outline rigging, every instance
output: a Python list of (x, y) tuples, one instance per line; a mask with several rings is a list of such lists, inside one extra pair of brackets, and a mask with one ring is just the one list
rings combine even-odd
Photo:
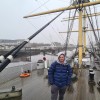
[(21, 49), (32, 39), (37, 35), (51, 23), (63, 13), (64, 12), (63, 10), (60, 14), (55, 17), (49, 22), (37, 31), (27, 39), (21, 44), (23, 45), (21, 45), (12, 53), (10, 53), (12, 54), (8, 56), (0, 65), (0, 72), (13, 60)]

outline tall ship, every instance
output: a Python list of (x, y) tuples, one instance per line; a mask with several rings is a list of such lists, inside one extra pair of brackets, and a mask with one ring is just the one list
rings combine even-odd
[[(100, 22), (99, 18), (100, 12), (96, 10), (99, 9), (100, 0), (70, 0), (70, 2), (69, 6), (50, 10), (48, 11), (40, 12), (28, 15), (23, 16), (23, 18), (27, 20), (27, 19), (34, 18), (38, 16), (44, 16), (49, 14), (53, 14), (57, 13), (59, 15), (55, 15), (54, 18), (44, 25), (38, 30), (37, 31), (14, 48), (5, 54), (0, 55), (0, 72), (1, 78), (9, 76), (9, 77), (16, 76), (10, 80), (6, 82), (2, 82), (0, 85), (0, 90), (8, 88), (14, 86), (22, 89), (19, 89), (21, 95), (20, 99), (15, 96), (16, 95), (15, 93), (13, 97), (10, 96), (11, 91), (7, 94), (6, 94), (4, 99), (8, 98), (14, 98), (11, 100), (50, 100), (50, 87), (48, 83), (48, 71), (50, 64), (57, 59), (57, 53), (61, 52), (62, 51), (65, 53), (66, 57), (66, 62), (70, 64), (73, 70), (72, 81), (71, 85), (70, 85), (66, 91), (64, 100), (99, 100), (100, 98), (100, 46), (100, 33), (99, 35), (100, 29), (99, 22)], [(15, 69), (13, 68), (7, 68), (7, 67), (17, 56), (21, 49), (39, 34), (45, 29), (53, 22), (59, 17), (63, 14), (66, 14), (66, 11), (68, 17), (62, 19), (61, 23), (67, 23), (67, 27), (65, 28), (68, 29), (58, 33), (61, 35), (65, 34), (65, 39), (64, 44), (62, 47), (50, 49), (49, 47), (48, 51), (40, 51), (43, 53), (42, 58), (44, 59), (38, 59), (36, 64), (33, 65), (32, 63), (28, 64), (27, 66), (30, 66), (30, 70), (29, 67), (25, 68), (23, 66), (19, 66), (16, 70), (15, 74), (10, 71), (15, 71)], [(74, 44), (73, 49), (72, 49), (70, 44), (71, 38), (71, 36), (75, 37), (76, 43), (78, 44)], [(50, 57), (52, 56), (54, 58), (51, 63), (49, 58)], [(46, 5), (45, 4), (45, 2), (44, 4), (39, 7)], [(2, 98), (2, 91), (0, 95)], [(32, 56), (35, 58), (36, 60), (36, 56)], [(33, 67), (33, 66), (38, 66), (34, 68)], [(76, 39), (76, 35), (77, 33), (77, 37)], [(55, 45), (53, 42), (53, 46)], [(8, 73), (11, 72), (11, 74)], [(49, 64), (48, 62), (49, 59)], [(13, 92), (16, 93), (15, 91)]]

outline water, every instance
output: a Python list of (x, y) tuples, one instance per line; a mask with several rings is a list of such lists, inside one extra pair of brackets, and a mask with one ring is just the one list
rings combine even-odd
[[(12, 67), (23, 65), (30, 63), (36, 63), (39, 59), (43, 59), (43, 55), (42, 54), (38, 54), (40, 55), (31, 56), (31, 62), (23, 62), (23, 61), (11, 63), (7, 66), (7, 68)], [(46, 55), (47, 60), (48, 60), (52, 61), (58, 57), (51, 55), (50, 55)]]

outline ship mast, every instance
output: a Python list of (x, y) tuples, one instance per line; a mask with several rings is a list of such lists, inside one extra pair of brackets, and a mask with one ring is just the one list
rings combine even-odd
[(85, 18), (86, 14), (85, 9), (84, 7), (83, 18), (83, 33), (84, 39), (83, 37), (84, 48), (83, 53), (85, 56), (86, 48), (86, 27), (87, 29), (86, 24), (86, 16)]
[[(86, 3), (85, 1), (90, 1), (88, 0), (75, 0), (78, 1), (78, 4), (69, 6), (70, 7), (65, 7), (61, 8), (48, 11), (38, 13), (26, 16), (23, 17), (26, 18), (37, 16), (48, 14), (62, 11), (74, 9), (78, 9), (79, 11), (79, 18), (78, 16), (79, 22), (79, 28), (78, 33), (79, 31), (78, 36), (78, 47), (79, 53), (78, 51), (79, 55), (78, 53), (79, 60), (78, 58), (79, 62), (79, 66), (80, 68), (82, 64), (82, 60), (83, 48), (83, 37), (82, 32), (83, 34), (82, 27), (83, 29), (82, 25), (82, 21), (83, 11), (82, 12), (83, 8), (82, 10), (83, 6), (85, 9), (85, 7), (95, 5), (100, 4), (100, 0), (94, 1), (95, 2), (90, 2)], [(84, 46), (86, 49), (86, 37), (85, 28), (84, 31)], [(84, 19), (85, 21), (85, 18)], [(85, 52), (85, 49), (84, 50)]]
[(83, 50), (83, 46), (82, 41), (83, 43), (82, 39), (83, 41), (82, 30), (82, 8), (79, 8), (79, 27), (78, 40), (78, 51), (79, 49), (78, 54), (79, 52), (78, 57), (79, 67), (81, 67), (82, 63), (82, 58)]

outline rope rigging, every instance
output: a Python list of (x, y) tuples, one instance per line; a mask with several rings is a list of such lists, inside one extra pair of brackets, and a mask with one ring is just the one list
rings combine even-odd
[[(44, 34), (40, 35), (44, 38), (43, 39), (49, 40), (47, 41), (50, 42), (52, 45), (53, 43), (53, 47), (55, 44), (50, 40), (52, 39), (47, 38)], [(38, 27), (37, 27), (31, 23), (31, 22), (27, 20), (31, 26), (32, 25), (37, 31), (38, 29)]]
[(27, 39), (14, 51), (11, 53), (12, 54), (8, 56), (0, 65), (0, 72), (12, 61), (23, 47), (32, 39), (37, 35), (50, 24), (64, 12), (63, 10), (60, 14), (55, 17), (45, 25), (37, 31)]
[[(86, 13), (87, 13), (87, 16), (94, 34), (95, 40), (97, 44), (99, 44), (99, 41), (94, 29), (94, 26), (93, 26), (93, 19), (92, 18), (90, 19), (88, 12), (87, 12), (87, 10), (85, 9)], [(89, 36), (88, 36), (89, 41), (92, 48), (92, 50), (89, 51), (87, 48), (88, 52), (90, 53), (99, 60), (98, 61), (100, 61), (100, 57), (95, 53), (94, 46), (93, 46), (93, 42), (91, 42), (91, 40), (90, 40)], [(91, 10), (90, 10), (90, 15), (92, 17), (91, 15), (93, 15), (91, 14)], [(100, 49), (100, 46), (99, 46), (99, 49)], [(91, 20), (92, 20), (92, 21)], [(93, 50), (93, 51), (92, 50)], [(100, 63), (100, 62), (99, 62)]]
[(93, 43), (90, 38), (88, 34), (88, 40), (89, 38), (90, 45), (92, 49), (91, 51), (94, 52), (94, 48)]
[[(4, 55), (1, 55), (0, 58), (0, 62), (3, 61), (0, 65), (0, 73), (13, 59), (14, 58), (15, 58), (17, 54), (20, 50), (22, 47), (23, 49), (24, 44), (25, 45), (33, 38), (44, 29), (58, 17), (66, 10), (63, 10), (63, 11), (49, 22), (41, 28), (31, 36), (23, 42), (17, 47), (16, 47), (9, 52), (6, 54), (8, 54), (7, 57), (4, 57)], [(71, 5), (68, 7), (69, 8)], [(28, 17), (23, 17), (26, 18)], [(4, 60), (4, 58), (5, 58), (5, 59)]]
[[(68, 40), (68, 34), (67, 32), (67, 36), (65, 44), (65, 55), (67, 58), (67, 52)], [(70, 21), (69, 19), (68, 21), (68, 31), (70, 28)], [(71, 14), (71, 10), (69, 10), (69, 18), (70, 19)], [(70, 1), (70, 5), (71, 3), (73, 1)]]
[[(86, 9), (85, 10), (89, 21), (94, 34), (95, 39), (97, 44), (98, 44), (98, 38), (95, 32), (93, 25), (91, 21), (88, 13)], [(100, 49), (100, 46), (99, 47)]]
[[(52, 29), (56, 34), (58, 38), (58, 40), (62, 40), (59, 42), (63, 41), (64, 42), (63, 36), (62, 38), (61, 35), (58, 34), (57, 29), (56, 31), (54, 27), (54, 26), (58, 27), (56, 25), (54, 21), (54, 23), (55, 25), (53, 26), (52, 24), (51, 27)], [(46, 8), (46, 5), (42, 6), (44, 7), (48, 10), (49, 10), (47, 6)], [(40, 1), (36, 3), (40, 4), (38, 5), (41, 5), (41, 2)], [(45, 19), (47, 19), (46, 15), (45, 17), (44, 15)], [(50, 15), (49, 17), (52, 19)]]
[[(56, 45), (54, 44), (56, 43), (52, 42), (52, 40), (48, 38), (43, 34), (40, 35), (44, 38), (43, 39), (49, 40), (47, 41), (49, 42), (54, 46)], [(36, 26), (27, 19), (26, 21), (37, 30), (40, 28)]]
[[(89, 39), (89, 41), (92, 48), (92, 50), (88, 50), (88, 48), (86, 48), (88, 52), (92, 55), (93, 55), (94, 58), (97, 58), (97, 59), (100, 65), (100, 57), (94, 51), (93, 43), (91, 41), (88, 35), (88, 39)], [(92, 51), (93, 50), (93, 51)]]
[[(95, 38), (96, 39), (96, 43), (98, 46), (100, 50), (100, 42), (99, 42), (99, 39), (100, 37), (96, 35), (96, 33), (93, 34), (95, 35), (96, 38)], [(97, 31), (99, 36), (99, 30), (98, 30), (98, 22), (97, 22), (97, 19), (95, 14), (95, 20), (96, 20)], [(92, 22), (93, 22), (92, 16), (91, 17)], [(95, 8), (94, 8), (94, 11), (95, 11)], [(90, 7), (89, 7), (90, 8)], [(90, 10), (91, 11), (91, 10)], [(95, 13), (95, 12), (94, 13)], [(91, 14), (92, 15), (92, 14)], [(92, 23), (93, 24), (93, 23)]]
[[(66, 42), (65, 42), (65, 54), (67, 56), (67, 54), (66, 54), (67, 52), (66, 52), (68, 48), (69, 39), (70, 39), (71, 32), (73, 27), (73, 23), (74, 23), (75, 17), (76, 16), (76, 11), (77, 11), (77, 9), (75, 11), (72, 22), (71, 23), (69, 28), (69, 25), (68, 25), (68, 32), (67, 32)], [(69, 24), (69, 23), (68, 24)]]
[(98, 28), (99, 30), (98, 20), (96, 14), (96, 10), (95, 6), (93, 6), (94, 10), (96, 23), (98, 35), (98, 39), (100, 42), (100, 34)]
[[(66, 10), (63, 10), (63, 11), (48, 23), (41, 28), (27, 39), (23, 42), (17, 47), (15, 48), (17, 49), (13, 49), (13, 52), (10, 52), (8, 57), (0, 64), (0, 73), (13, 59), (14, 58), (15, 58), (17, 54), (21, 49), (22, 47), (23, 49), (23, 45), (24, 46), (32, 39), (44, 29), (52, 22), (64, 12)], [(67, 34), (66, 43), (66, 50), (67, 50), (70, 37), (71, 33), (71, 31), (73, 27), (74, 20), (73, 20), (70, 25), (70, 28), (68, 24), (68, 27), (69, 29)], [(96, 42), (98, 43), (99, 40), (96, 34), (93, 26), (92, 19), (91, 20), (88, 14), (87, 9), (86, 11), (87, 15), (91, 26), (93, 30)], [(74, 18), (75, 20), (75, 17), (77, 9), (76, 8), (74, 15), (73, 19)], [(79, 10), (80, 10), (80, 6), (81, 8), (81, 11), (83, 7), (82, 8), (80, 4), (79, 2), (79, 7), (80, 5)], [(83, 5), (83, 2), (81, 2), (82, 4)], [(26, 18), (28, 17), (23, 17)], [(100, 44), (99, 47), (100, 49)]]
[(38, 7), (29, 13), (29, 14), (35, 12), (36, 11), (49, 2), (51, 0), (48, 0), (42, 4)]
[[(65, 54), (67, 58), (67, 52), (66, 52), (68, 47), (68, 43), (69, 43), (70, 35), (71, 35), (71, 31), (72, 31), (73, 25), (74, 24), (75, 16), (76, 16), (77, 8), (76, 9), (74, 14), (73, 19), (72, 21), (71, 24), (70, 24), (70, 20), (68, 21), (68, 32), (67, 32), (67, 37), (66, 37)], [(78, 10), (82, 10), (83, 6), (81, 8), (80, 5), (82, 3), (82, 5), (83, 5), (83, 1), (80, 2), (76, 0), (76, 2), (79, 5), (79, 9)], [(72, 57), (70, 59), (72, 60), (72, 59), (74, 59), (75, 56), (77, 55), (78, 52), (77, 52), (77, 49), (78, 47), (77, 46), (74, 55), (72, 55)], [(71, 13), (71, 10), (69, 11), (69, 19), (70, 19), (70, 13)], [(71, 2), (75, 0), (72, 0)], [(77, 6), (75, 5), (75, 7)], [(77, 44), (77, 45), (79, 45)], [(70, 25), (69, 24), (70, 24)]]
[[(99, 44), (99, 38), (96, 34), (94, 29), (94, 34), (96, 41), (97, 44)], [(93, 20), (90, 7), (89, 8), (91, 19), (91, 23), (93, 28), (91, 29), (93, 30), (94, 27), (93, 26)], [(98, 33), (99, 35), (98, 24), (96, 16), (96, 13), (95, 16), (96, 24)], [(94, 9), (94, 14), (95, 12), (95, 7), (93, 5)]]

